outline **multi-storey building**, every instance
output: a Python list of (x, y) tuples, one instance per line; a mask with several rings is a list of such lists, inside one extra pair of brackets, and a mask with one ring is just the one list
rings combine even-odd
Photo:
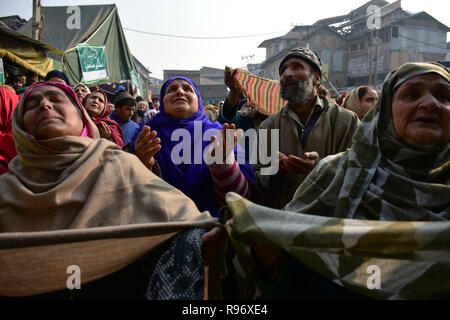
[[(224, 70), (210, 67), (203, 67), (199, 70), (164, 70), (164, 81), (176, 76), (183, 76), (192, 79), (200, 91), (202, 99), (203, 105), (213, 104), (218, 105), (220, 101), (224, 101), (227, 95), (227, 88), (224, 82)], [(153, 97), (159, 97), (161, 87), (163, 83), (151, 85), (152, 93)]]
[(446, 39), (449, 28), (425, 12), (411, 13), (402, 9), (400, 0), (392, 3), (382, 0), (373, 0), (345, 15), (323, 19), (318, 21), (312, 25), (304, 26), (296, 26), (285, 35), (262, 42), (259, 47), (266, 48), (266, 59), (261, 65), (261, 76), (273, 79), (279, 79), (278, 70), (279, 64), (284, 56), (293, 48), (299, 46), (306, 46), (316, 51), (322, 57), (324, 74), (323, 82), (329, 89), (366, 84), (380, 85), (389, 71), (407, 62), (418, 61), (430, 61), (445, 60), (448, 52)]

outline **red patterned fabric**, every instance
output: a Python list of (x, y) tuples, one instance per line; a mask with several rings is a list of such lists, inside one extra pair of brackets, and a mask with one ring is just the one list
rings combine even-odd
[(12, 134), (12, 117), (13, 111), (19, 101), (19, 97), (14, 93), (10, 90), (4, 87), (0, 87), (0, 174), (4, 173), (8, 171), (7, 166), (10, 160), (16, 156), (17, 154)]

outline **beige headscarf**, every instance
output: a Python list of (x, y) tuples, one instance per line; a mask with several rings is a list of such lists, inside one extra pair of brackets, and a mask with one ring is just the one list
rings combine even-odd
[[(13, 133), (18, 154), (9, 165), (10, 172), (0, 176), (0, 270), (0, 295), (21, 296), (50, 292), (66, 288), (67, 266), (74, 265), (80, 266), (82, 283), (95, 280), (121, 269), (178, 232), (187, 228), (200, 227), (208, 229), (218, 224), (217, 220), (210, 217), (208, 212), (200, 213), (193, 202), (181, 192), (153, 174), (134, 155), (124, 152), (115, 144), (104, 139), (94, 139), (86, 137), (67, 136), (44, 140), (37, 140), (25, 131), (22, 123), (25, 95), (13, 113)], [(93, 130), (94, 136), (98, 137), (97, 129), (80, 105), (86, 124)]]
[(344, 100), (342, 107), (352, 111), (355, 112), (360, 120), (365, 116), (365, 112), (363, 110), (360, 105), (360, 100), (358, 95), (359, 91), (362, 87), (363, 86), (361, 86), (352, 90), (352, 91), (349, 95), (348, 94)]

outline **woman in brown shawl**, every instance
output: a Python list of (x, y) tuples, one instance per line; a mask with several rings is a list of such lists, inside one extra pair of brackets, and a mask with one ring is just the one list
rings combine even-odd
[(99, 89), (94, 92), (87, 95), (83, 100), (83, 104), (86, 110), (98, 129), (101, 137), (116, 143), (121, 149), (124, 145), (123, 140), (123, 134), (120, 125), (115, 121), (109, 118), (110, 111), (107, 96), (103, 90)]
[[(74, 91), (63, 83), (41, 82), (29, 88), (13, 112), (13, 134), (18, 154), (10, 163), (10, 172), (0, 176), (0, 266), (0, 296), (20, 297), (52, 292), (69, 288), (70, 267), (76, 266), (81, 272), (80, 284), (87, 289), (87, 283), (103, 278), (127, 267), (149, 251), (180, 231), (194, 228), (213, 229), (202, 235), (205, 264), (215, 246), (214, 239), (222, 234), (216, 219), (211, 218), (208, 212), (199, 212), (193, 202), (181, 192), (151, 173), (136, 156), (122, 151), (117, 145), (99, 137), (98, 130), (76, 98)], [(102, 298), (108, 297), (111, 291), (121, 291), (113, 285), (113, 290), (104, 290)]]
[(346, 96), (344, 101), (342, 107), (352, 111), (356, 113), (359, 119), (362, 120), (367, 113), (375, 104), (377, 100), (378, 96), (377, 92), (372, 87), (368, 86), (361, 86), (352, 90), (350, 94)]

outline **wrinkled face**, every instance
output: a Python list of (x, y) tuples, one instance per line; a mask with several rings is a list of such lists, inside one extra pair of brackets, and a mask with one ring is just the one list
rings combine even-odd
[(96, 118), (100, 117), (103, 113), (105, 109), (105, 99), (104, 95), (100, 92), (96, 92), (91, 94), (90, 94), (86, 100), (85, 107), (88, 113), (91, 117)]
[(66, 84), (66, 82), (62, 79), (58, 77), (51, 77), (47, 80), (53, 82), (60, 82)]
[(136, 109), (136, 106), (132, 105), (122, 105), (122, 106), (115, 109), (115, 113), (120, 122), (125, 123), (125, 122), (129, 122)]
[(39, 140), (43, 140), (70, 135), (73, 136), (80, 136), (83, 128), (83, 123), (80, 111), (78, 107), (74, 105), (70, 98), (66, 95), (64, 91), (56, 87), (46, 85), (34, 89), (27, 97), (24, 105), (23, 122), (25, 130)]
[(398, 135), (408, 143), (414, 145), (428, 145), (440, 143), (448, 141), (450, 134), (450, 85), (448, 81), (436, 74), (431, 73), (414, 77), (406, 81), (398, 87), (393, 97), (392, 110), (394, 127)]
[(376, 102), (378, 97), (378, 96), (377, 92), (373, 89), (368, 89), (360, 101), (360, 105), (365, 114), (371, 109)]
[(79, 101), (82, 102), (84, 98), (85, 98), (88, 93), (87, 88), (86, 88), (83, 86), (80, 85), (76, 87), (74, 91), (75, 91), (76, 94)]
[(319, 85), (320, 81), (320, 77), (317, 73), (311, 72), (313, 71), (309, 64), (304, 59), (293, 57), (286, 60), (280, 68), (280, 83), (281, 87), (280, 92), (281, 96), (286, 100), (295, 105), (306, 105), (313, 97), (315, 93), (314, 91), (314, 87)]
[(193, 87), (186, 81), (182, 79), (176, 79), (171, 82), (168, 86), (165, 93), (163, 101), (164, 107), (166, 113), (174, 118), (178, 119), (183, 118), (187, 118), (192, 115), (198, 111), (198, 103), (199, 103), (197, 95)]

